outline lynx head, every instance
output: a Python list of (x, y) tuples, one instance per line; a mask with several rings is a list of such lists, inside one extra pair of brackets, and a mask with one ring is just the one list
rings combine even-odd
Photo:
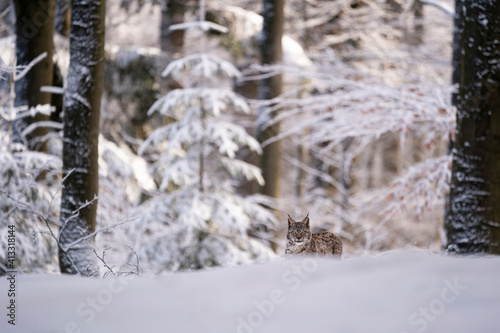
[(292, 246), (302, 246), (307, 245), (311, 242), (312, 234), (310, 230), (309, 219), (308, 215), (300, 222), (294, 221), (288, 214), (288, 231), (287, 236), (288, 244)]

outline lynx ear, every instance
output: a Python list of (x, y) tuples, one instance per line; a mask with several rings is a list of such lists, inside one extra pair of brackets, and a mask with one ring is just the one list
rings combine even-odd
[(293, 222), (296, 222), (290, 217), (291, 216), (287, 214), (288, 216), (288, 223), (289, 227)]
[(309, 216), (308, 218), (309, 212), (304, 219), (303, 218), (302, 222), (305, 223), (306, 227), (309, 227)]

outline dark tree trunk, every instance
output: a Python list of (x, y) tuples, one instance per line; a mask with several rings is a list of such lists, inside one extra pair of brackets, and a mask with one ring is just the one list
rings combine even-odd
[(56, 6), (55, 19), (55, 31), (56, 31), (63, 36), (69, 37), (70, 27), (70, 19), (71, 13), (70, 9), (71, 5), (71, 0), (57, 0)]
[(462, 1), (457, 1), (457, 12), (454, 54), (454, 71), (453, 80), (460, 85), (454, 100), (457, 110), (457, 121), (456, 140), (452, 151), (453, 159), (451, 185), (448, 206), (446, 212), (445, 228), (447, 236), (447, 251), (459, 253), (474, 253), (479, 252), (500, 253), (500, 65), (498, 61), (500, 57), (500, 3), (496, 1)]
[(396, 14), (400, 14), (402, 13), (404, 9), (401, 1), (393, 0), (388, 0), (386, 1), (388, 10)]
[[(52, 58), (54, 46), (53, 41), (55, 0), (42, 0), (38, 1), (24, 0), (14, 0), (16, 16), (16, 49), (17, 65), (27, 65), (35, 58), (45, 52), (48, 53), (46, 57), (32, 68), (25, 77), (16, 82), (15, 89), (15, 106), (22, 106), (26, 105), (30, 107), (51, 103), (51, 94), (39, 91), (42, 86), (52, 86), (53, 73), (53, 62)], [(21, 137), (21, 133), (26, 127), (35, 122), (44, 120), (48, 120), (48, 116), (39, 114), (34, 117), (25, 118), (14, 121), (13, 126), (14, 141), (28, 143), (30, 148), (41, 150), (46, 150), (46, 145), (35, 138), (40, 138), (47, 133), (47, 129), (42, 127), (38, 128), (29, 134), (25, 139)]]
[(420, 45), (423, 43), (424, 31), (424, 26), (423, 22), (424, 18), (424, 10), (423, 5), (420, 1), (416, 0), (415, 1), (413, 5), (414, 22), (413, 29), (414, 27), (413, 33), (412, 44), (415, 45)]
[[(261, 44), (261, 63), (265, 65), (281, 64), (283, 58), (282, 43), (284, 19), (284, 0), (263, 0), (263, 26)], [(280, 176), (281, 145), (280, 140), (263, 147), (263, 153), (261, 157), (261, 166), (265, 183), (261, 190), (263, 194), (268, 195), (275, 198), (279, 197), (280, 187), (279, 182)], [(264, 100), (272, 99), (280, 95), (282, 91), (282, 76), (279, 74), (262, 80), (258, 89), (258, 95), (259, 99)], [(262, 128), (265, 122), (276, 115), (277, 111), (273, 112), (269, 117), (263, 116), (264, 109), (260, 109), (257, 122), (257, 138), (261, 143), (279, 134), (281, 125), (277, 123), (266, 128)]]
[(64, 100), (63, 176), (66, 177), (62, 194), (60, 219), (63, 224), (60, 231), (59, 241), (61, 246), (59, 254), (61, 273), (90, 275), (95, 274), (93, 248), (94, 244), (93, 237), (87, 239), (69, 248), (67, 247), (95, 231), (98, 187), (98, 145), (100, 106), (103, 85), (104, 65), (104, 59), (105, 1), (74, 1), (72, 3), (72, 10), (70, 40), (70, 63), (67, 87)]
[(184, 42), (184, 30), (169, 30), (171, 25), (183, 23), (184, 19), (185, 5), (183, 0), (165, 0), (166, 4), (162, 6), (162, 11), (160, 33), (160, 41), (161, 49), (173, 55), (182, 55)]
[[(459, 71), (461, 56), (461, 38), (462, 28), (460, 28), (461, 24), (461, 20), (463, 20), (462, 5), (462, 0), (455, 0), (455, 9), (454, 28), (453, 32), (452, 53), (452, 66), (453, 70), (452, 75), (452, 84), (457, 85), (459, 84), (459, 79), (460, 69)], [(456, 106), (457, 104), (458, 91), (452, 93), (452, 104)]]

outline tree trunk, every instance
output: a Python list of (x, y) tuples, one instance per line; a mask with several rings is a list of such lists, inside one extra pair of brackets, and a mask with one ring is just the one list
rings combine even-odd
[(423, 22), (424, 18), (424, 12), (423, 3), (417, 0), (415, 0), (412, 7), (411, 11), (413, 12), (413, 30), (408, 35), (408, 44), (416, 46), (421, 45), (423, 42), (424, 30), (424, 26)]
[[(453, 32), (452, 53), (452, 66), (453, 70), (452, 75), (452, 85), (459, 85), (460, 76), (460, 72), (461, 50), (461, 37), (462, 29), (460, 29), (461, 22), (463, 14), (462, 11), (462, 0), (455, 0), (455, 9), (454, 28)], [(458, 91), (454, 91), (451, 98), (452, 104), (456, 106), (457, 104)], [(450, 143), (454, 140), (450, 140)]]
[(70, 23), (70, 14), (71, 0), (57, 0), (56, 6), (55, 19), (55, 31), (65, 37), (69, 37)]
[[(51, 87), (53, 75), (53, 52), (54, 46), (53, 41), (55, 0), (42, 0), (38, 1), (22, 0), (14, 0), (16, 16), (16, 51), (17, 65), (21, 66), (29, 64), (33, 59), (46, 52), (47, 56), (32, 68), (25, 77), (16, 82), (15, 89), (15, 106), (25, 106), (33, 107), (40, 104), (51, 104), (51, 94), (39, 91), (41, 87), (47, 85)], [(16, 142), (24, 142), (31, 148), (42, 150), (46, 150), (46, 144), (40, 140), (47, 133), (47, 129), (42, 127), (38, 128), (29, 134), (26, 138), (22, 138), (21, 134), (24, 129), (31, 124), (38, 121), (48, 120), (49, 116), (39, 114), (34, 117), (25, 118), (14, 121), (13, 126), (13, 140)]]
[(415, 45), (420, 45), (423, 43), (425, 28), (423, 20), (424, 20), (424, 10), (423, 3), (417, 0), (415, 0), (413, 9), (414, 15), (414, 37)]
[(500, 69), (498, 62), (500, 55), (500, 3), (489, 1), (467, 1), (463, 0), (456, 3), (457, 11), (454, 58), (454, 80), (459, 83), (458, 92), (454, 99), (457, 110), (457, 121), (456, 140), (452, 151), (453, 155), (452, 175), (448, 206), (446, 212), (445, 228), (447, 236), (447, 251), (459, 253), (475, 253), (479, 252), (500, 253)]
[(160, 33), (160, 45), (162, 50), (168, 52), (173, 55), (182, 55), (184, 42), (184, 30), (169, 30), (171, 25), (183, 23), (184, 19), (185, 5), (183, 4), (184, 0), (165, 0), (166, 4), (162, 7), (162, 11)]
[(63, 177), (67, 177), (64, 183), (61, 201), (61, 221), (63, 225), (60, 231), (59, 240), (61, 247), (59, 254), (61, 272), (71, 274), (93, 275), (96, 271), (93, 261), (93, 249), (94, 243), (93, 236), (67, 249), (69, 245), (90, 234), (95, 230), (98, 187), (98, 145), (100, 106), (103, 85), (104, 61), (105, 1), (76, 1), (72, 1), (71, 31), (70, 36), (70, 63), (67, 87), (64, 100)]
[[(283, 57), (282, 44), (284, 17), (284, 0), (263, 0), (263, 24), (262, 37), (260, 46), (261, 52), (261, 64), (266, 65), (280, 64)], [(279, 182), (280, 178), (281, 144), (279, 140), (264, 147), (261, 159), (261, 166), (265, 183), (261, 190), (263, 194), (276, 198), (279, 198), (280, 186)], [(282, 91), (282, 77), (280, 73), (269, 78), (261, 80), (258, 90), (258, 96), (260, 100), (267, 100), (272, 99), (280, 95)], [(280, 130), (279, 122), (269, 127), (263, 128), (266, 122), (276, 115), (277, 111), (275, 111), (269, 116), (264, 115), (265, 110), (262, 107), (259, 111), (257, 122), (257, 138), (261, 143), (279, 134)]]

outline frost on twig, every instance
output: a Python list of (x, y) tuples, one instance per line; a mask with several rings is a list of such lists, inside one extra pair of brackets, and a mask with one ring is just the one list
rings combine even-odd
[(7, 66), (0, 57), (0, 79), (4, 79), (4, 77), (1, 73), (14, 74), (15, 80), (16, 81), (17, 81), (23, 78), (29, 71), (34, 66), (41, 61), (47, 56), (47, 52), (44, 52), (38, 56), (34, 59), (27, 65), (23, 66)]

